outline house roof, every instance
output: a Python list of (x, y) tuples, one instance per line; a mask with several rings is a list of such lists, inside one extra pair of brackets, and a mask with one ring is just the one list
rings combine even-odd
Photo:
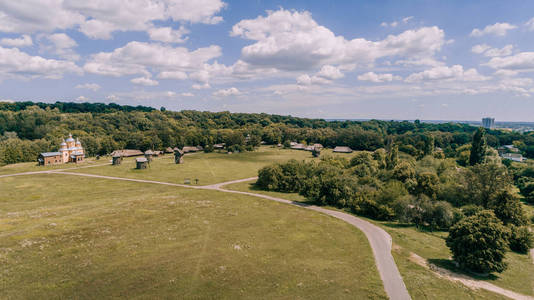
[(306, 148), (303, 144), (295, 144), (290, 147), (291, 149), (302, 150)]
[(39, 154), (44, 157), (50, 157), (57, 156), (61, 156), (61, 153), (59, 152), (46, 152)]
[(136, 158), (136, 162), (148, 162), (148, 160), (144, 157), (138, 157), (140, 158)]
[(135, 156), (139, 156), (144, 154), (142, 151), (138, 150), (127, 149), (124, 149), (120, 150), (116, 150), (111, 153), (112, 156), (117, 155), (127, 157)]
[(148, 150), (143, 153), (146, 155), (154, 155), (155, 153), (155, 152), (151, 150)]
[(354, 152), (353, 151), (350, 147), (342, 146), (336, 146), (333, 151), (333, 152), (348, 153)]
[(185, 153), (190, 152), (194, 152), (199, 151), (201, 150), (197, 147), (193, 146), (184, 146), (182, 149), (183, 152)]
[(174, 150), (170, 147), (167, 147), (165, 150), (166, 153), (172, 153), (173, 151)]

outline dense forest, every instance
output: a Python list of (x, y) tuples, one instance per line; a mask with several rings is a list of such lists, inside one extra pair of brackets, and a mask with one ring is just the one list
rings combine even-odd
[[(243, 147), (247, 142), (257, 144), (262, 141), (268, 144), (286, 143), (293, 141), (308, 143), (320, 143), (327, 147), (339, 145), (348, 146), (355, 150), (366, 150), (373, 151), (392, 143), (398, 144), (400, 151), (416, 157), (423, 157), (431, 144), (441, 148), (445, 156), (457, 159), (462, 166), (467, 164), (471, 138), (476, 127), (456, 123), (434, 124), (419, 122), (377, 121), (331, 121), (265, 114), (232, 113), (228, 112), (172, 111), (141, 106), (123, 106), (115, 104), (89, 103), (46, 103), (16, 102), (14, 103), (0, 103), (0, 164), (6, 164), (27, 161), (34, 161), (40, 152), (55, 151), (63, 137), (70, 133), (81, 140), (88, 156), (105, 155), (118, 148), (125, 148), (146, 150), (188, 145), (210, 146), (216, 143), (224, 143), (228, 146)], [(534, 157), (534, 135), (492, 130), (487, 133), (486, 138), (488, 145), (495, 147), (501, 145), (514, 144), (526, 157)]]

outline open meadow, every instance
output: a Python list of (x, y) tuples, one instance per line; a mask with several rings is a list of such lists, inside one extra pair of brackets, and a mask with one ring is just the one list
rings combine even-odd
[[(342, 221), (317, 213), (252, 197), (205, 190), (195, 190), (151, 184), (72, 176), (56, 173), (0, 178), (0, 261), (2, 265), (0, 294), (9, 299), (46, 298), (233, 298), (284, 298), (288, 299), (333, 298), (385, 298), (385, 294), (368, 241), (360, 231)], [(190, 167), (195, 165), (191, 155), (187, 162)]]
[[(393, 255), (407, 287), (413, 299), (467, 299), (472, 298), (501, 299), (502, 296), (481, 289), (473, 290), (459, 283), (449, 281), (438, 277), (413, 261), (410, 254), (414, 253), (426, 259), (431, 263), (457, 271), (450, 262), (451, 253), (445, 243), (446, 232), (428, 232), (419, 230), (412, 225), (405, 225), (392, 222), (383, 222), (367, 219), (369, 221), (383, 228), (392, 236), (394, 245)], [(529, 255), (508, 252), (506, 259), (510, 267), (501, 274), (491, 276), (487, 278), (481, 277), (476, 278), (525, 295), (534, 295), (534, 265)], [(253, 181), (230, 184), (223, 187), (230, 190), (247, 191), (270, 196), (278, 197), (297, 202), (308, 202), (305, 197), (294, 193), (285, 193), (265, 191), (256, 188)], [(335, 210), (337, 208), (329, 207)]]

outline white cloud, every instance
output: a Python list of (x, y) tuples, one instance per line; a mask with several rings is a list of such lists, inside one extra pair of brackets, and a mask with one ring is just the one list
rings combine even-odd
[(33, 43), (32, 38), (28, 35), (24, 35), (19, 38), (14, 38), (12, 39), (8, 38), (4, 38), (0, 40), (0, 45), (8, 46), (13, 47), (19, 47), (17, 48), (25, 47), (33, 45)]
[(433, 81), (440, 80), (472, 81), (482, 81), (487, 80), (490, 78), (479, 74), (477, 70), (473, 68), (466, 70), (460, 65), (454, 65), (451, 67), (444, 66), (440, 67), (437, 67), (417, 73), (414, 73), (408, 76), (405, 80), (407, 82)]
[(88, 89), (94, 91), (98, 91), (101, 87), (101, 86), (95, 83), (86, 83), (84, 84), (80, 84), (75, 86), (75, 88), (80, 89)]
[(71, 38), (67, 35), (63, 33), (56, 33), (40, 38), (40, 50), (46, 52), (51, 53), (63, 58), (70, 60), (77, 60), (81, 57), (72, 49), (79, 45)]
[(534, 31), (534, 18), (532, 18), (524, 24), (528, 29), (530, 31)]
[(507, 45), (500, 49), (498, 48), (492, 48), (489, 46), (485, 44), (480, 44), (482, 45), (477, 45), (473, 46), (471, 50), (473, 53), (482, 54), (487, 57), (492, 57), (507, 56), (512, 54), (513, 50), (513, 45)]
[(408, 16), (410, 17), (406, 17), (402, 19), (403, 24), (404, 23), (407, 23), (415, 17), (412, 16)]
[(214, 24), (222, 21), (222, 17), (216, 15), (227, 5), (220, 0), (94, 0), (90, 1), (82, 0), (27, 0), (23, 1), (0, 1), (0, 32), (19, 33), (50, 32), (57, 30), (77, 28), (89, 37), (97, 39), (110, 39), (114, 31), (147, 31), (154, 28), (154, 23), (170, 20), (185, 23), (199, 23)]
[(109, 94), (111, 95), (106, 96), (106, 100), (111, 101), (115, 101), (119, 100), (119, 97), (113, 94)]
[(509, 30), (512, 30), (517, 28), (517, 26), (509, 24), (510, 23), (496, 23), (492, 25), (487, 25), (485, 28), (481, 30), (477, 28), (473, 29), (470, 35), (475, 37), (479, 37), (484, 35), (488, 35), (505, 36)]
[(16, 48), (6, 48), (0, 47), (0, 75), (0, 79), (5, 78), (42, 78), (59, 79), (66, 73), (72, 73), (81, 74), (82, 70), (77, 65), (70, 61), (48, 59), (38, 56), (32, 56), (25, 53)]
[(165, 71), (158, 74), (157, 78), (162, 79), (169, 79), (184, 80), (188, 78), (188, 76), (185, 72), (181, 71)]
[(488, 57), (494, 57), (507, 56), (512, 54), (513, 50), (513, 45), (507, 45), (500, 49), (496, 48), (489, 49), (483, 54)]
[(83, 96), (80, 96), (75, 99), (78, 101), (88, 101), (89, 99), (87, 97)]
[(15, 103), (15, 101), (11, 99), (0, 99), (0, 102), (9, 103)]
[(330, 65), (326, 65), (321, 68), (321, 69), (316, 75), (323, 78), (330, 80), (333, 80), (338, 79), (344, 77), (344, 75), (340, 70), (339, 68)]
[(192, 97), (195, 95), (192, 93), (188, 92), (184, 92), (180, 94), (181, 96), (186, 97)]
[(83, 67), (87, 72), (101, 75), (114, 76), (118, 76), (139, 74), (147, 76), (153, 71), (160, 73), (163, 78), (179, 77), (182, 76), (179, 72), (192, 72), (204, 67), (205, 63), (210, 60), (221, 55), (221, 48), (218, 46), (211, 46), (191, 51), (183, 47), (174, 47), (167, 45), (138, 42), (134, 41), (129, 43), (123, 47), (115, 49), (113, 52), (103, 52), (93, 55)]
[(132, 83), (140, 85), (149, 86), (155, 86), (159, 84), (158, 81), (150, 79), (151, 78), (145, 77), (139, 77), (131, 80)]
[(207, 89), (211, 88), (211, 86), (207, 83), (203, 84), (194, 84), (193, 83), (192, 88), (196, 90)]
[(221, 89), (213, 93), (214, 96), (224, 96), (222, 97), (238, 95), (241, 93), (237, 88), (233, 87), (226, 89)]
[(377, 74), (373, 72), (367, 72), (367, 73), (357, 76), (358, 80), (365, 81), (369, 81), (377, 83), (386, 82), (390, 82), (394, 80), (402, 80), (402, 77), (387, 73), (385, 74)]
[(298, 71), (320, 68), (325, 65), (344, 65), (348, 64), (361, 65), (369, 65), (379, 58), (389, 56), (420, 59), (433, 56), (445, 43), (443, 30), (436, 27), (425, 27), (414, 30), (408, 30), (398, 35), (390, 35), (384, 39), (376, 42), (360, 38), (348, 40), (341, 36), (336, 36), (328, 28), (318, 25), (312, 18), (309, 12), (290, 11), (281, 9), (277, 11), (269, 11), (266, 17), (260, 16), (255, 19), (243, 20), (232, 27), (231, 35), (255, 41), (242, 49), (242, 60), (252, 66), (272, 68), (289, 71)]
[(473, 53), (480, 54), (484, 53), (486, 51), (491, 48), (489, 45), (485, 44), (480, 44), (472, 47), (471, 50)]
[(493, 57), (488, 63), (484, 64), (495, 69), (503, 69), (521, 71), (530, 71), (534, 70), (534, 52), (522, 52), (511, 56), (503, 57)]
[(174, 28), (168, 27), (152, 28), (147, 31), (151, 40), (164, 42), (167, 43), (183, 43), (188, 39), (184, 35), (190, 32), (182, 26), (177, 30), (172, 29)]

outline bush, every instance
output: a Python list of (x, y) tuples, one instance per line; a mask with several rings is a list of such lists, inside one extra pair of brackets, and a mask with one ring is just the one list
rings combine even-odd
[(472, 216), (465, 218), (450, 228), (449, 235), (446, 240), (446, 244), (450, 249), (453, 255), (453, 259), (459, 263), (460, 267), (472, 271), (481, 273), (502, 272), (506, 269), (507, 265), (503, 260), (504, 259), (508, 240), (508, 232), (499, 219), (489, 210), (484, 210)]
[(533, 245), (534, 241), (534, 237), (527, 227), (523, 226), (521, 227), (511, 226), (510, 230), (511, 232), (509, 240), (509, 245), (510, 249), (516, 252), (526, 254)]

